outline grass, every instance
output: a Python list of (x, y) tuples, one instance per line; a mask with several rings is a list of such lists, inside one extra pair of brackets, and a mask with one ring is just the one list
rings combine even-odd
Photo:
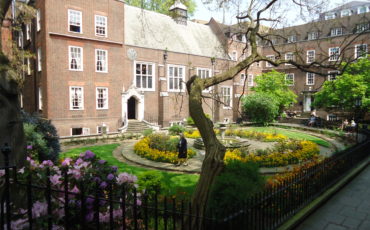
[[(107, 161), (111, 165), (117, 166), (120, 172), (127, 172), (134, 175), (138, 176), (142, 173), (151, 170), (144, 168), (129, 165), (126, 163), (118, 161), (113, 155), (113, 151), (120, 145), (118, 144), (105, 144), (107, 145), (102, 145), (86, 147), (76, 148), (69, 150), (65, 152), (61, 153), (60, 158), (72, 157), (77, 156), (82, 152), (89, 150), (95, 153), (98, 157)], [(164, 183), (168, 189), (167, 191), (163, 191), (164, 194), (169, 195), (177, 195), (182, 194), (183, 197), (190, 197), (194, 190), (199, 177), (198, 175), (188, 174), (184, 174), (172, 173), (163, 171), (155, 170), (162, 175)]]
[(311, 141), (319, 145), (326, 147), (330, 147), (330, 143), (318, 137), (307, 134), (303, 132), (294, 131), (283, 129), (276, 128), (272, 127), (250, 127), (247, 129), (252, 130), (259, 132), (275, 133), (284, 135), (290, 138), (298, 140), (306, 140)]

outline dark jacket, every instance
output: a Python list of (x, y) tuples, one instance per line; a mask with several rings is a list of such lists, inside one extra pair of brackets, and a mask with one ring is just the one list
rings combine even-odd
[(181, 139), (180, 137), (180, 140), (177, 146), (179, 154), (178, 155), (179, 158), (186, 158), (187, 156), (187, 141), (186, 139), (182, 137)]

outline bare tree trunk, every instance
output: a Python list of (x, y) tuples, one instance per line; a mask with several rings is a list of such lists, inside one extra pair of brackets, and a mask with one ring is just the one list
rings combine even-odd
[[(202, 137), (206, 151), (199, 180), (192, 198), (193, 214), (197, 213), (200, 217), (204, 217), (206, 213), (206, 206), (211, 186), (224, 167), (223, 159), (226, 151), (226, 149), (217, 138), (213, 128), (213, 122), (205, 116), (202, 106), (202, 81), (194, 76), (188, 81), (187, 85), (189, 94), (189, 108), (190, 114)], [(193, 217), (192, 224), (192, 229), (196, 229), (196, 221)], [(202, 228), (202, 226), (198, 226), (198, 228)]]

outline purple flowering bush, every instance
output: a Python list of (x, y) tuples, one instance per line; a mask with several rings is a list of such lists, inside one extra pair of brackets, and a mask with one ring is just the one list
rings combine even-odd
[[(121, 226), (125, 222), (130, 230), (132, 226), (132, 212), (134, 205), (139, 208), (141, 204), (141, 193), (136, 193), (137, 183), (136, 185), (137, 177), (127, 173), (117, 173), (117, 167), (108, 165), (107, 162), (96, 157), (94, 153), (90, 151), (86, 151), (85, 153), (81, 153), (79, 157), (71, 158), (66, 158), (61, 161), (60, 165), (56, 165), (50, 160), (39, 162), (28, 157), (28, 163), (26, 167), (18, 170), (17, 179), (19, 183), (25, 185), (31, 181), (32, 185), (46, 188), (48, 183), (51, 185), (51, 200), (52, 220), (54, 225), (53, 229), (62, 229), (65, 222), (66, 191), (68, 190), (67, 197), (68, 201), (69, 217), (68, 222), (73, 229), (81, 229), (81, 218), (83, 218), (88, 229), (93, 228), (97, 217), (102, 225), (101, 230), (109, 226), (111, 207), (113, 211), (113, 220), (116, 227)], [(48, 205), (46, 195), (46, 189), (42, 189), (32, 188), (32, 207), (33, 229), (45, 229), (48, 216)], [(26, 205), (21, 207), (13, 207), (12, 229), (27, 229), (29, 225)], [(126, 206), (125, 210), (126, 220), (122, 219), (122, 202), (124, 197)], [(0, 172), (0, 177), (4, 176), (4, 172)], [(23, 192), (26, 190), (26, 186), (22, 186)], [(48, 178), (48, 169), (50, 173)]]

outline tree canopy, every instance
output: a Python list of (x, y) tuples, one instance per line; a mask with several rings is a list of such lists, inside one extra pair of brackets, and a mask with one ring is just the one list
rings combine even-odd
[[(169, 10), (170, 6), (172, 6), (176, 0), (127, 0), (126, 3), (130, 5), (139, 7), (145, 9), (168, 15), (169, 15)], [(182, 0), (184, 1), (180, 1), (188, 8), (188, 15), (191, 16), (194, 14), (196, 7), (196, 3), (192, 0)]]
[(279, 113), (283, 111), (283, 109), (296, 102), (297, 95), (289, 88), (288, 83), (285, 78), (285, 74), (274, 70), (263, 74), (256, 77), (256, 86), (251, 89), (257, 93), (261, 93), (267, 95), (275, 101), (279, 109)]
[(365, 58), (357, 60), (359, 61), (349, 64), (345, 70), (342, 75), (337, 76), (336, 80), (330, 81), (326, 81), (323, 85), (322, 89), (315, 94), (314, 106), (329, 109), (335, 108), (339, 108), (343, 109), (347, 111), (352, 111), (356, 107), (356, 103), (361, 99), (361, 109), (365, 111), (370, 111), (370, 61)]

